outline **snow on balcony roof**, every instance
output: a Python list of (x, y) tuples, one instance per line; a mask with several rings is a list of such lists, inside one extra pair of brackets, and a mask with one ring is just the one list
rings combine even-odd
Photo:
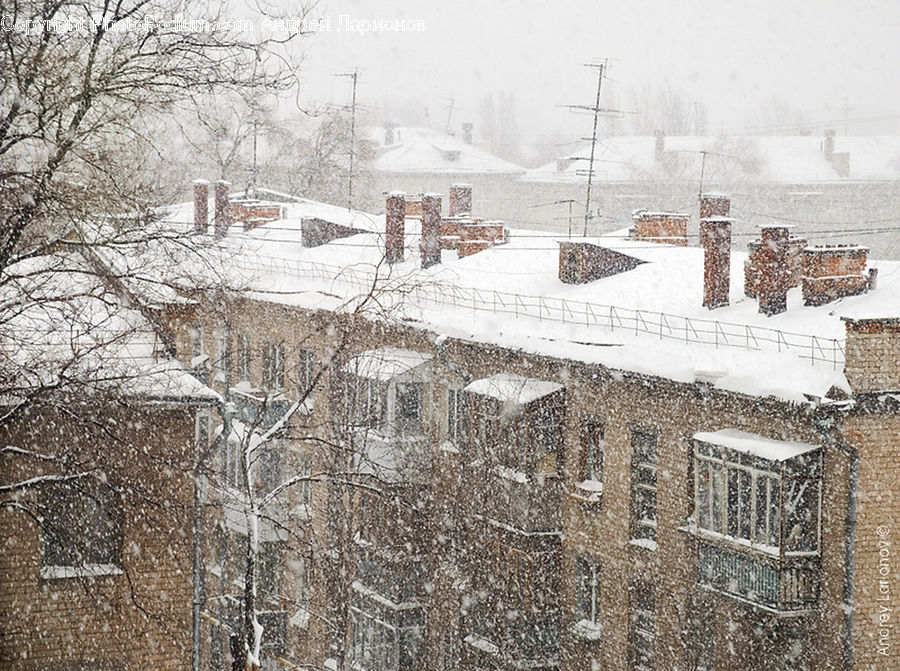
[(525, 405), (564, 388), (558, 383), (530, 378), (514, 374), (501, 373), (474, 381), (463, 389), (468, 392), (497, 399), (503, 403), (514, 403), (520, 405)]
[(820, 448), (820, 446), (805, 443), (784, 441), (767, 438), (747, 432), (735, 429), (725, 429), (713, 432), (698, 432), (693, 435), (693, 439), (718, 446), (724, 447), (772, 461), (782, 462)]
[(429, 363), (433, 359), (430, 355), (406, 349), (387, 347), (364, 352), (351, 359), (344, 367), (345, 371), (361, 377), (383, 381), (388, 381), (396, 377), (417, 371), (420, 367)]

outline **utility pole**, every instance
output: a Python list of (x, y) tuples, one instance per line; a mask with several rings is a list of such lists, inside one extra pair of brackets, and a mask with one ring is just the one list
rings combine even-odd
[(258, 119), (254, 116), (253, 125), (253, 146), (251, 184), (248, 190), (250, 198), (257, 198), (257, 188), (258, 166), (257, 158), (258, 156), (257, 150), (258, 132)]
[(598, 121), (601, 114), (613, 116), (620, 116), (625, 113), (620, 110), (600, 108), (600, 98), (604, 71), (609, 69), (608, 59), (604, 59), (604, 64), (585, 64), (585, 67), (596, 69), (598, 73), (597, 85), (595, 101), (593, 106), (577, 105), (566, 105), (571, 110), (585, 110), (593, 113), (593, 127), (590, 139), (591, 143), (591, 148), (587, 173), (588, 180), (585, 205), (583, 236), (587, 237), (588, 226), (591, 215), (591, 196), (594, 172), (594, 163), (596, 150)]
[(351, 140), (349, 156), (348, 202), (348, 210), (352, 210), (353, 184), (353, 177), (355, 153), (355, 124), (357, 92), (358, 68), (354, 68), (353, 73), (343, 73), (336, 76), (350, 77), (352, 81), (351, 123)]
[(447, 118), (446, 129), (445, 131), (448, 135), (450, 132), (450, 127), (451, 117), (454, 105), (455, 99), (455, 92), (451, 92), (449, 102), (449, 106)]

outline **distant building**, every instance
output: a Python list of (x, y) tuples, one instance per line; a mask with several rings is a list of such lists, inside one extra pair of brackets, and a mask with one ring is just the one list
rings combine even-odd
[(411, 195), (427, 193), (445, 193), (451, 183), (465, 183), (471, 185), (476, 196), (474, 206), (482, 216), (503, 219), (508, 207), (507, 201), (518, 177), (525, 173), (525, 168), (500, 158), (472, 143), (472, 124), (463, 124), (468, 127), (459, 137), (428, 129), (385, 124), (384, 128), (371, 127), (366, 134), (376, 147), (376, 157), (371, 167), (374, 172), (376, 191), (385, 193), (392, 190), (401, 190)]

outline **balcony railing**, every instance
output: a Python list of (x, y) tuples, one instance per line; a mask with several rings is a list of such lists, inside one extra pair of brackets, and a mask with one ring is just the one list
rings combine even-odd
[(701, 544), (699, 548), (698, 583), (703, 586), (768, 609), (785, 612), (806, 610), (814, 604), (818, 597), (819, 570), (816, 558), (801, 558), (781, 560), (774, 557), (758, 556), (726, 549), (713, 545)]

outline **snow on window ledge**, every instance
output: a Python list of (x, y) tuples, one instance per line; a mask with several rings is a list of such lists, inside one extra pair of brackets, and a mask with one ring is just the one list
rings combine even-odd
[(656, 551), (658, 547), (657, 541), (652, 539), (644, 538), (638, 538), (629, 540), (629, 544), (634, 546), (643, 548), (652, 551)]
[(486, 639), (476, 634), (471, 634), (465, 637), (464, 642), (477, 649), (492, 655), (498, 655), (500, 651), (499, 647)]
[(66, 579), (86, 577), (96, 577), (120, 575), (123, 574), (123, 570), (119, 567), (113, 564), (86, 564), (78, 566), (45, 566), (41, 568), (40, 577), (46, 580)]
[(602, 483), (596, 480), (584, 480), (584, 481), (576, 483), (573, 490), (570, 494), (570, 497), (585, 503), (601, 503), (603, 488)]
[(603, 627), (598, 623), (587, 620), (580, 620), (570, 626), (570, 632), (580, 638), (589, 641), (596, 641), (601, 639), (603, 634)]

